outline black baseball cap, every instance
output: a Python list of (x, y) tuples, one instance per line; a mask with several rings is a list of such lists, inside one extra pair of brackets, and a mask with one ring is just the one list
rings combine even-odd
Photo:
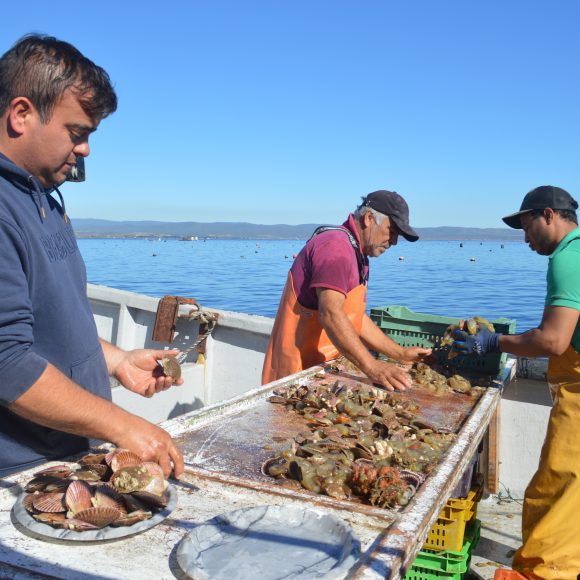
[(502, 218), (503, 221), (510, 227), (516, 229), (522, 229), (520, 217), (524, 214), (536, 210), (542, 210), (546, 208), (550, 208), (554, 210), (565, 210), (574, 211), (578, 208), (578, 204), (567, 191), (561, 188), (547, 185), (548, 186), (540, 186), (527, 193), (523, 200), (519, 211)]
[(409, 208), (402, 196), (395, 192), (384, 190), (378, 190), (367, 195), (363, 200), (362, 206), (369, 207), (391, 218), (405, 239), (411, 242), (417, 241), (419, 237), (415, 230), (409, 225)]

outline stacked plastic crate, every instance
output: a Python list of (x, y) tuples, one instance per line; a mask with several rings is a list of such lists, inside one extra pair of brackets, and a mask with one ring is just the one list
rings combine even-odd
[(479, 541), (481, 524), (477, 517), (477, 506), (483, 494), (483, 480), (479, 475), (465, 498), (453, 498), (449, 499), (441, 512), (437, 521), (431, 530), (423, 547), (405, 576), (405, 580), (424, 580), (439, 579), (460, 580), (466, 576), (469, 568), (472, 553)]

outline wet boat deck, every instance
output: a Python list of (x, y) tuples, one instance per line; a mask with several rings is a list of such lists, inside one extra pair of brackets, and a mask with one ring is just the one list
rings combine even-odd
[(470, 569), (468, 580), (493, 580), (496, 568), (510, 568), (513, 556), (516, 550), (521, 544), (521, 522), (522, 500), (507, 497), (502, 499), (495, 496), (491, 496), (479, 503), (477, 517), (482, 522), (481, 529), (481, 538), (479, 544), (472, 554)]

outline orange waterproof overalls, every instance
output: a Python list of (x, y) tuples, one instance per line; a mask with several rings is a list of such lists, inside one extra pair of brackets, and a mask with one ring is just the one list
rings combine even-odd
[[(302, 306), (298, 301), (294, 287), (291, 271), (289, 272), (265, 357), (262, 375), (262, 385), (338, 357), (338, 351), (319, 322), (319, 311)], [(357, 260), (359, 264), (360, 283), (346, 295), (344, 310), (356, 331), (360, 336), (366, 305), (366, 277), (361, 269), (361, 261)], [(343, 228), (319, 228), (314, 235), (330, 229), (340, 229), (349, 235), (354, 251), (360, 252), (353, 242), (353, 236)]]

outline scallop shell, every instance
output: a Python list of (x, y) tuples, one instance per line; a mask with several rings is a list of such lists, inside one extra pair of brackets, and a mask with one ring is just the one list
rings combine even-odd
[(62, 492), (64, 493), (70, 484), (71, 480), (69, 479), (55, 479), (54, 481), (47, 484), (44, 490), (46, 492)]
[(113, 472), (115, 472), (123, 468), (137, 466), (142, 463), (142, 459), (134, 453), (128, 450), (121, 450), (113, 456), (110, 463), (110, 466)]
[(23, 497), (22, 501), (22, 505), (27, 511), (31, 513), (35, 513), (37, 510), (33, 507), (34, 494), (27, 494)]
[(144, 510), (138, 510), (128, 514), (124, 514), (110, 525), (115, 527), (130, 526), (142, 521), (146, 521), (152, 517), (152, 512)]
[(132, 494), (122, 494), (125, 504), (129, 513), (136, 511), (147, 511), (150, 506), (149, 506), (144, 502), (139, 499)]
[(78, 463), (83, 466), (99, 464), (104, 464), (105, 462), (106, 453), (90, 453), (79, 459)]
[(73, 473), (74, 469), (69, 466), (65, 465), (58, 465), (47, 468), (33, 474), (35, 477), (48, 476), (59, 478), (67, 478)]
[(290, 403), (288, 399), (282, 396), (276, 395), (270, 395), (267, 400), (271, 403), (278, 404), (285, 404)]
[(64, 528), (67, 521), (64, 513), (38, 513), (32, 515), (36, 520), (50, 525), (56, 528)]
[(24, 490), (28, 493), (39, 491), (44, 491), (49, 484), (57, 482), (62, 481), (60, 478), (52, 476), (40, 475), (42, 476), (37, 476), (32, 479), (24, 486)]
[(123, 496), (118, 492), (108, 483), (97, 486), (94, 494), (93, 501), (94, 507), (112, 507), (119, 510), (122, 514), (126, 514), (128, 512)]
[(84, 471), (91, 471), (95, 473), (102, 479), (109, 471), (109, 466), (102, 464), (93, 464), (89, 465), (86, 465), (83, 470)]
[(288, 473), (288, 462), (282, 457), (275, 457), (267, 460), (262, 464), (261, 469), (261, 473), (269, 477), (278, 477), (286, 480), (286, 476)]
[(162, 494), (168, 488), (168, 483), (165, 479), (162, 468), (156, 463), (152, 462), (144, 462), (142, 466), (147, 469), (152, 478), (150, 482), (140, 491), (142, 491), (158, 495)]
[(143, 462), (142, 464), (153, 477), (159, 477), (164, 478), (164, 475), (163, 470), (159, 464), (154, 462)]
[(81, 480), (89, 482), (96, 482), (101, 481), (102, 476), (96, 471), (91, 468), (95, 467), (97, 466), (90, 466), (92, 467), (87, 467), (75, 472), (71, 476), (71, 480)]
[(65, 496), (65, 502), (69, 511), (73, 517), (76, 513), (86, 509), (92, 507), (92, 497), (93, 495), (91, 486), (87, 482), (80, 480), (72, 481), (68, 487)]
[(66, 506), (64, 500), (65, 494), (60, 492), (50, 492), (48, 493), (40, 493), (34, 495), (32, 504), (34, 508), (40, 512), (47, 512), (51, 513), (66, 512)]
[(169, 355), (163, 358), (161, 362), (162, 362), (163, 370), (165, 375), (173, 378), (174, 382), (181, 378), (181, 367), (179, 363), (174, 356)]
[(77, 513), (74, 519), (89, 523), (98, 528), (104, 527), (119, 519), (122, 515), (120, 511), (112, 507), (92, 507)]
[(110, 481), (114, 488), (121, 493), (129, 493), (144, 489), (153, 479), (153, 478), (148, 469), (142, 465), (129, 467), (118, 470), (112, 476)]
[(98, 529), (98, 527), (88, 522), (84, 521), (74, 518), (70, 519), (66, 519), (62, 527), (72, 530), (77, 531), (85, 531)]
[(404, 470), (400, 470), (400, 476), (408, 485), (412, 486), (415, 490), (422, 484), (426, 477), (423, 474), (408, 470)]
[(115, 455), (121, 452), (128, 451), (127, 449), (121, 448), (112, 448), (105, 456), (105, 460), (106, 464), (110, 466), (113, 458), (115, 457)]
[(148, 506), (158, 508), (163, 508), (167, 506), (169, 502), (169, 494), (166, 490), (160, 494), (156, 494), (145, 491), (134, 491), (131, 495)]

